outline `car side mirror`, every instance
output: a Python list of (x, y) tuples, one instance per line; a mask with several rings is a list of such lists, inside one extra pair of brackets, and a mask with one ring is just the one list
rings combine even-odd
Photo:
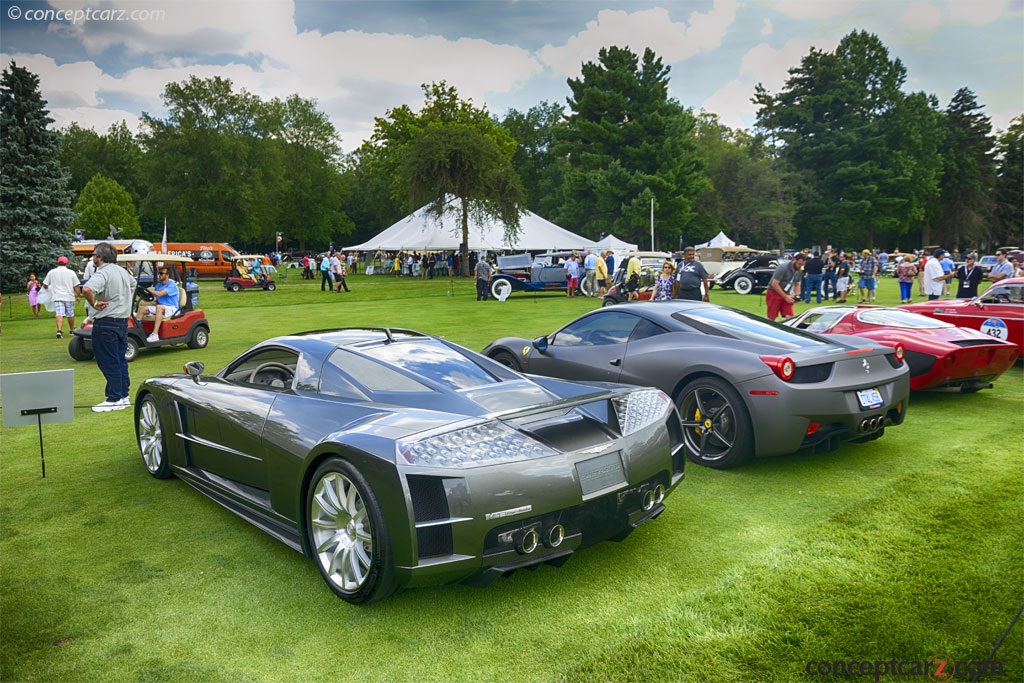
[(532, 346), (537, 350), (542, 353), (546, 352), (548, 345), (548, 339), (545, 335), (534, 340)]
[(204, 363), (197, 361), (189, 361), (184, 366), (184, 372), (189, 376), (198, 384), (199, 382), (199, 378), (205, 369)]
[(980, 299), (975, 299), (972, 303), (975, 307), (980, 309), (984, 304), (984, 301)]

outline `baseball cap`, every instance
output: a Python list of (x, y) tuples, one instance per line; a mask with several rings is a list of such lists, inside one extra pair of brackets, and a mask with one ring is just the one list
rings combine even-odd
[(933, 256), (935, 257), (939, 257), (944, 255), (947, 253), (944, 249), (940, 248), (938, 248), (933, 251)]
[(58, 265), (67, 265), (68, 261), (67, 257), (65, 256), (60, 256), (57, 260)]

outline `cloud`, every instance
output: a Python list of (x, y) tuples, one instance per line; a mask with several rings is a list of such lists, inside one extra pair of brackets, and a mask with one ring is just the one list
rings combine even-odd
[(770, 19), (766, 17), (763, 21), (761, 32), (761, 36), (765, 36), (766, 37), (772, 35), (773, 31), (773, 27), (772, 23)]
[(960, 22), (977, 25), (985, 25), (993, 22), (1001, 16), (1009, 4), (1009, 0), (974, 0), (967, 2), (960, 0), (949, 0), (949, 12), (951, 19), (955, 22)]
[(771, 8), (790, 17), (798, 19), (824, 19), (848, 15), (854, 12), (859, 6), (863, 4), (865, 0), (778, 0), (770, 5)]
[(540, 60), (557, 72), (570, 77), (580, 77), (582, 63), (595, 60), (601, 48), (611, 46), (628, 47), (640, 55), (648, 46), (667, 64), (683, 61), (700, 52), (717, 48), (735, 19), (738, 5), (737, 0), (716, 0), (708, 13), (692, 12), (688, 22), (673, 22), (666, 8), (657, 8), (630, 13), (618, 10), (600, 10), (596, 20), (587, 22), (585, 30), (573, 35), (561, 46), (546, 45), (537, 52)]
[(941, 23), (941, 13), (938, 8), (928, 3), (922, 2), (915, 2), (908, 5), (900, 20), (902, 25), (912, 30), (925, 31), (930, 31), (935, 29)]

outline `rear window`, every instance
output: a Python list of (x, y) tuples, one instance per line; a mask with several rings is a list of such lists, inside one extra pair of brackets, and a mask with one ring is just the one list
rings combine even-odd
[(468, 357), (449, 347), (439, 344), (407, 343), (398, 343), (384, 344), (361, 350), (367, 355), (384, 363), (400, 368), (413, 376), (427, 379), (454, 390), (463, 390), (496, 383), (497, 379)]
[(828, 346), (828, 343), (802, 331), (785, 326), (745, 312), (732, 309), (713, 307), (698, 307), (682, 312), (674, 313), (672, 317), (683, 323), (691, 326), (706, 334), (747, 341), (773, 346), (782, 349), (796, 349)]

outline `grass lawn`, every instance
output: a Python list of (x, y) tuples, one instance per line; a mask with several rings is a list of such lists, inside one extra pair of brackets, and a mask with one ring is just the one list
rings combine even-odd
[[(0, 681), (751, 681), (876, 680), (874, 676), (836, 677), (808, 662), (918, 661), (942, 654), (958, 662), (985, 660), (1024, 600), (1024, 373), (1020, 362), (991, 389), (974, 394), (913, 394), (907, 422), (873, 443), (848, 444), (832, 454), (766, 459), (723, 473), (691, 464), (662, 517), (641, 527), (621, 544), (604, 543), (580, 553), (563, 567), (520, 572), (483, 590), (456, 585), (407, 591), (370, 607), (353, 607), (333, 596), (313, 564), (177, 480), (156, 481), (144, 469), (135, 442), (132, 411), (94, 414), (87, 407), (103, 399), (103, 379), (93, 362), (75, 363), (55, 336), (52, 315), (33, 320), (23, 297), (5, 297), (0, 340), (0, 373), (73, 367), (75, 371), (75, 421), (43, 427), (48, 476), (41, 478), (36, 428), (0, 428)], [(350, 276), (351, 294), (328, 294), (292, 275), (276, 292), (226, 292), (215, 282), (204, 282), (200, 300), (213, 328), (208, 348), (144, 351), (130, 367), (134, 390), (145, 377), (179, 371), (186, 360), (202, 360), (212, 372), (257, 341), (281, 333), (354, 325), (397, 325), (437, 334), (476, 350), (503, 335), (540, 336), (599, 304), (595, 299), (517, 293), (505, 302), (476, 302), (472, 280), (413, 281), (386, 276)], [(1024, 681), (1024, 624), (1018, 622), (995, 656), (1004, 673), (990, 680)], [(712, 301), (764, 313), (764, 298), (714, 291)], [(898, 304), (896, 280), (882, 279), (880, 303)], [(884, 672), (879, 680), (931, 680)]]

